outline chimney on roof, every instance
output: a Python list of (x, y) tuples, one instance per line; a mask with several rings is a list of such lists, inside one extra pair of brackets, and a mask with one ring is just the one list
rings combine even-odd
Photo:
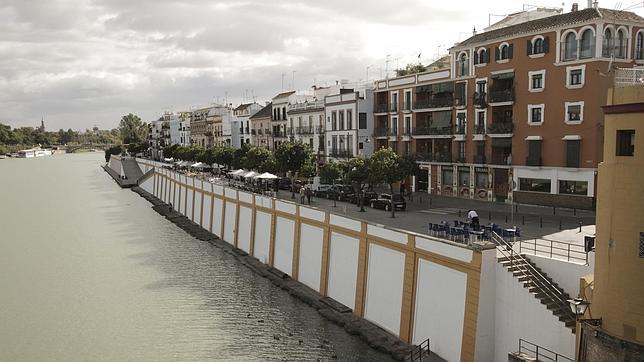
[(571, 12), (575, 12), (578, 11), (578, 3), (573, 3), (572, 6)]

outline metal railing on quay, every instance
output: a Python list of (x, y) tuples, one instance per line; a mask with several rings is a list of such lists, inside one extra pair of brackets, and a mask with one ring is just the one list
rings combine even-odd
[(409, 362), (421, 361), (425, 358), (431, 353), (430, 348), (430, 343), (429, 338), (419, 344), (405, 357), (404, 361), (411, 361)]
[(510, 266), (512, 267), (531, 283), (533, 287), (537, 288), (539, 292), (556, 304), (561, 313), (574, 320), (576, 317), (572, 312), (568, 300), (563, 291), (557, 288), (526, 259), (521, 254), (516, 252), (510, 243), (493, 231), (491, 234), (491, 240), (497, 245), (496, 249), (510, 262)]
[(615, 77), (614, 81), (616, 86), (621, 87), (631, 86), (644, 85), (644, 69), (640, 68), (620, 68), (615, 71)]
[(573, 362), (574, 360), (570, 358), (530, 342), (523, 339), (519, 339), (519, 352), (524, 353), (530, 355), (535, 358), (536, 361), (566, 361)]
[(587, 265), (588, 261), (588, 253), (585, 249), (584, 245), (552, 240), (541, 238), (533, 238), (525, 236), (522, 240), (516, 240), (519, 248), (518, 252), (522, 254), (527, 254), (555, 259), (564, 260), (568, 262), (582, 262)]

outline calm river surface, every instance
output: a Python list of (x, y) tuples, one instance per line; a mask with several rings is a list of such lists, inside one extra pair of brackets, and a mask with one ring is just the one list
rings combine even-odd
[(342, 329), (322, 318), (317, 312), (237, 263), (233, 258), (207, 243), (195, 239), (153, 211), (149, 203), (130, 190), (121, 190), (99, 166), (104, 161), (102, 152), (37, 158), (0, 160), (0, 361), (146, 361), (240, 360), (244, 361), (277, 360), (330, 360), (334, 354), (341, 360), (379, 361), (388, 359)]

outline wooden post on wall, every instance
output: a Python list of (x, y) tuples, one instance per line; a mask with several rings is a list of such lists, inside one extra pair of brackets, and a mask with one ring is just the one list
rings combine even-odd
[(359, 243), (356, 289), (355, 300), (354, 313), (359, 316), (364, 316), (364, 311), (367, 275), (368, 273), (368, 246), (369, 246), (367, 238), (367, 225), (365, 222), (361, 222), (361, 229)]
[(405, 254), (405, 261), (403, 281), (403, 290), (401, 310), (400, 333), (400, 339), (411, 344), (412, 337), (413, 325), (414, 302), (415, 296), (416, 255), (414, 251), (415, 247), (415, 236), (408, 233), (408, 249)]
[(481, 251), (472, 253), (472, 265), (478, 268), (478, 270), (467, 270), (467, 281), (466, 294), (463, 331), (461, 353), (461, 361), (475, 361), (475, 347), (479, 300), (480, 288), (480, 270), (482, 259)]
[(224, 186), (222, 189), (222, 208), (221, 223), (219, 232), (219, 236), (222, 240), (227, 241), (223, 238), (225, 238), (224, 232), (225, 228), (226, 210), (226, 203), (227, 205), (226, 198), (226, 189)]
[(251, 224), (249, 247), (249, 255), (254, 256), (255, 239), (256, 225), (255, 226), (256, 220), (257, 207), (256, 202), (256, 195), (253, 195), (251, 219), (251, 221), (250, 226)]
[(192, 197), (192, 203), (191, 218), (190, 218), (193, 222), (195, 219), (195, 214), (194, 216), (196, 193), (196, 181), (193, 177)]
[(323, 235), (323, 242), (321, 263), (320, 286), (320, 291), (319, 293), (323, 296), (327, 296), (328, 286), (328, 280), (330, 257), (330, 241), (331, 237), (330, 222), (330, 214), (327, 212), (325, 212), (324, 228)]
[(297, 281), (299, 277), (299, 268), (300, 252), (301, 230), (300, 207), (296, 205), (296, 217), (294, 225), (294, 234), (295, 232), (293, 246), (292, 271), (292, 278)]
[[(210, 213), (209, 230), (212, 234), (213, 230), (212, 231), (213, 227), (214, 211), (214, 204), (215, 198), (214, 189), (211, 184), (211, 189), (212, 193), (210, 197), (211, 197), (210, 208)], [(217, 236), (220, 237), (220, 235)]]
[(239, 194), (239, 190), (237, 190), (236, 193), (236, 202), (235, 215), (236, 213), (235, 219), (235, 223), (233, 232), (234, 234), (234, 247), (238, 247), (239, 224), (239, 220), (240, 208), (241, 207), (240, 203)]
[(200, 202), (199, 219), (199, 224), (202, 225), (203, 225), (203, 215), (204, 201), (205, 193), (203, 179), (201, 182), (201, 198)]
[(276, 200), (274, 198), (272, 201), (271, 224), (270, 230), (269, 249), (269, 265), (272, 266), (274, 265), (275, 241), (276, 228), (277, 218), (275, 204)]

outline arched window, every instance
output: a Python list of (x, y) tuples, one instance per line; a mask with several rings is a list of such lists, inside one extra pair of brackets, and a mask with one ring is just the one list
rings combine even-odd
[(541, 38), (537, 38), (533, 43), (533, 49), (532, 54), (540, 54), (545, 52), (544, 45), (544, 40)]
[(619, 58), (625, 58), (626, 56), (626, 37), (624, 32), (621, 28), (617, 33), (617, 37), (615, 47), (615, 56)]
[(566, 36), (564, 42), (564, 59), (562, 60), (572, 60), (577, 59), (577, 43), (576, 34), (573, 32), (569, 32)]
[(589, 58), (593, 57), (594, 49), (594, 35), (592, 29), (586, 29), (582, 34), (580, 44), (580, 58)]
[(469, 69), (467, 55), (466, 53), (462, 53), (459, 57), (459, 62), (458, 60), (459, 68), (459, 75), (461, 76), (465, 76), (469, 75)]
[(644, 35), (641, 31), (637, 33), (636, 42), (636, 53), (635, 55), (636, 59), (644, 59)]
[(485, 48), (481, 48), (483, 49), (479, 50), (478, 57), (478, 63), (480, 64), (484, 64), (488, 63), (488, 56), (487, 51)]
[(500, 51), (500, 59), (508, 59), (509, 57), (509, 46), (504, 44), (504, 45), (501, 46)]
[(612, 32), (611, 28), (606, 28), (604, 32), (604, 35), (602, 47), (602, 56), (605, 57), (610, 57), (612, 56), (613, 40)]

